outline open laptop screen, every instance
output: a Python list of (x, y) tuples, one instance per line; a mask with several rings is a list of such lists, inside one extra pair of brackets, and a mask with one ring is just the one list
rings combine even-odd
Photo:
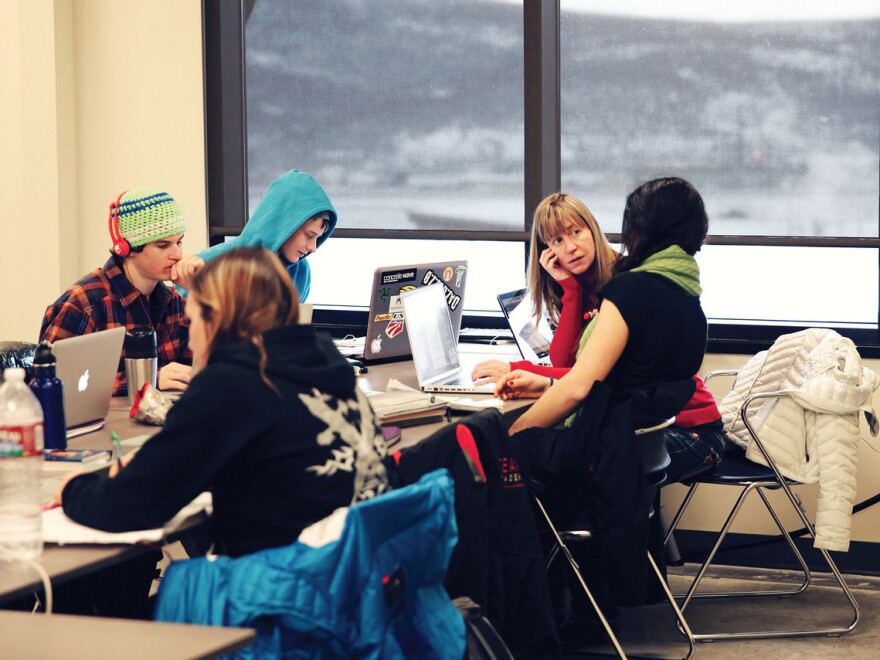
[(429, 384), (458, 372), (460, 368), (456, 341), (442, 285), (435, 284), (430, 286), (420, 288), (404, 293), (403, 300), (409, 337), (412, 348), (413, 358), (421, 385)]
[(511, 292), (499, 294), (497, 299), (519, 349), (524, 359), (535, 362), (548, 362), (550, 345), (553, 335), (549, 324), (543, 314), (537, 324), (534, 314), (533, 301), (525, 289), (519, 289)]

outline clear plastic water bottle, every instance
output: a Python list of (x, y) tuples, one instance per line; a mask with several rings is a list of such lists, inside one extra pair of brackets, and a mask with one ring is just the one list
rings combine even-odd
[(9, 560), (38, 557), (42, 549), (42, 522), (40, 476), (43, 460), (43, 412), (38, 400), (24, 382), (25, 371), (20, 368), (9, 368), (4, 371), (4, 382), (0, 389), (0, 560)]

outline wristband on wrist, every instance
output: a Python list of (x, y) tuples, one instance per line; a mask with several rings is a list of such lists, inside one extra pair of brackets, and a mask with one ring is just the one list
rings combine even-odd
[(554, 385), (555, 380), (553, 377), (549, 377), (549, 386), (547, 387), (552, 387), (553, 383)]

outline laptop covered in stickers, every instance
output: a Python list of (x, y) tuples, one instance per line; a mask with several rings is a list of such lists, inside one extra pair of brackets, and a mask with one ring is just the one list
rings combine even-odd
[(374, 273), (363, 360), (373, 362), (407, 358), (412, 355), (404, 317), (403, 305), (400, 297), (403, 292), (434, 284), (441, 284), (456, 341), (459, 335), (464, 304), (464, 296), (468, 270), (467, 260), (459, 260), (377, 268)]

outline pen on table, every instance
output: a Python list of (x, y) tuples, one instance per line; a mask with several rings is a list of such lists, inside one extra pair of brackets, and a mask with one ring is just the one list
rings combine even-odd
[(110, 431), (110, 438), (115, 448), (117, 461), (117, 465), (120, 470), (124, 467), (122, 460), (122, 449), (119, 437), (115, 431)]
[(58, 502), (53, 499), (45, 502), (41, 505), (41, 509), (43, 512), (47, 511), (52, 510), (61, 506)]

